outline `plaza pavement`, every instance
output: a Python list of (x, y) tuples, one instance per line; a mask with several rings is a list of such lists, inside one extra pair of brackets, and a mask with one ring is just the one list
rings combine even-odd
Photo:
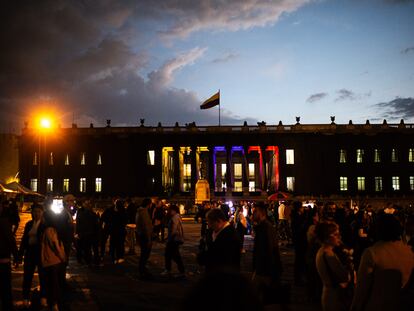
[[(69, 288), (64, 294), (65, 310), (83, 310), (87, 311), (102, 310), (139, 310), (146, 311), (179, 310), (180, 302), (201, 276), (196, 260), (196, 255), (198, 248), (200, 225), (195, 223), (193, 219), (188, 218), (184, 220), (185, 242), (181, 248), (181, 252), (186, 269), (187, 277), (183, 279), (174, 276), (177, 271), (173, 262), (173, 276), (169, 277), (159, 276), (164, 268), (164, 250), (165, 244), (155, 242), (148, 266), (154, 277), (151, 281), (140, 280), (137, 275), (138, 255), (125, 255), (125, 263), (114, 265), (107, 256), (103, 266), (93, 267), (78, 264), (73, 255), (70, 260), (67, 277)], [(319, 306), (307, 303), (305, 287), (297, 287), (293, 285), (293, 264), (294, 256), (293, 249), (281, 246), (281, 254), (284, 270), (282, 279), (284, 283), (291, 283), (291, 303), (286, 306), (275, 305), (267, 306), (265, 310), (285, 310), (312, 311), (320, 310)], [(247, 277), (251, 276), (250, 269), (252, 257), (252, 237), (246, 236), (245, 245), (246, 253), (242, 255), (242, 271)], [(13, 272), (13, 292), (17, 308), (21, 308), (21, 289), (23, 272), (21, 266)], [(21, 237), (24, 224), (30, 218), (30, 214), (21, 214), (22, 219), (17, 236), (18, 244)], [(37, 275), (33, 286), (37, 287)], [(134, 250), (139, 254), (139, 246)]]

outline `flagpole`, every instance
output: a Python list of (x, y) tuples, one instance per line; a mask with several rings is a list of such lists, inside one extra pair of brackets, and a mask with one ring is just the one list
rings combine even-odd
[(221, 103), (220, 98), (220, 88), (218, 92), (219, 94), (219, 126), (221, 126), (221, 121), (220, 110), (220, 105), (221, 105), (220, 101)]

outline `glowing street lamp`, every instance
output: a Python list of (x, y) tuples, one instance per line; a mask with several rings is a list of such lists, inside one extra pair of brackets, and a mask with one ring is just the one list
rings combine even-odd
[(48, 118), (41, 118), (40, 121), (40, 127), (44, 129), (50, 129), (51, 127), (51, 120)]

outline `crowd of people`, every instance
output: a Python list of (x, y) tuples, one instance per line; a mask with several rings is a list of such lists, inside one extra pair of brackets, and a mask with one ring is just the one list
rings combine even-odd
[[(232, 206), (220, 201), (203, 203), (197, 210), (195, 220), (201, 223), (199, 250), (197, 260), (200, 270), (204, 270), (207, 278), (232, 276), (234, 280), (241, 277), (241, 258), (246, 252), (244, 240), (246, 235), (253, 235), (252, 264), (251, 295), (257, 295), (259, 304), (288, 302), (289, 287), (281, 281), (283, 271), (279, 247), (292, 247), (295, 253), (294, 270), (294, 286), (306, 286), (309, 302), (321, 304), (323, 310), (398, 310), (411, 305), (403, 300), (412, 295), (414, 258), (414, 213), (408, 209), (401, 209), (389, 203), (385, 208), (375, 210), (369, 205), (359, 207), (355, 204), (338, 206), (334, 203), (306, 205), (301, 202), (249, 202), (241, 200)], [(178, 273), (173, 277), (186, 278), (186, 270), (180, 250), (185, 241), (184, 230), (179, 207), (164, 200), (146, 198), (141, 202), (129, 199), (115, 199), (107, 209), (96, 211), (89, 199), (76, 201), (68, 197), (60, 211), (53, 210), (49, 201), (31, 206), (32, 220), (26, 223), (20, 247), (15, 243), (16, 215), (9, 202), (0, 205), (0, 288), (3, 310), (12, 310), (11, 279), (11, 254), (16, 265), (23, 262), (24, 272), (22, 289), (23, 307), (30, 307), (33, 273), (38, 270), (40, 285), (40, 305), (51, 310), (59, 310), (66, 285), (66, 270), (73, 247), (79, 264), (100, 266), (109, 261), (104, 258), (110, 258), (110, 264), (123, 264), (126, 250), (135, 255), (135, 245), (139, 246), (138, 276), (143, 280), (150, 280), (154, 277), (147, 265), (154, 241), (165, 244), (165, 268), (161, 275), (172, 278), (172, 262), (176, 262)]]

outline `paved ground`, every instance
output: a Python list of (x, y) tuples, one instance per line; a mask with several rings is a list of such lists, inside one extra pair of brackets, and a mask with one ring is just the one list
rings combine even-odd
[[(116, 265), (110, 263), (108, 259), (102, 267), (89, 267), (80, 265), (71, 257), (67, 278), (70, 290), (65, 293), (65, 310), (139, 310), (145, 311), (166, 310), (176, 310), (180, 302), (200, 276), (197, 264), (195, 260), (199, 237), (199, 225), (189, 219), (184, 222), (186, 241), (181, 251), (187, 271), (187, 279), (160, 277), (164, 263), (164, 244), (155, 242), (148, 267), (154, 275), (154, 279), (150, 281), (143, 281), (138, 279), (137, 275), (138, 255), (127, 255), (124, 263)], [(292, 303), (288, 305), (288, 310), (319, 310), (318, 306), (307, 303), (306, 298), (305, 288), (291, 285), (291, 299)], [(293, 284), (293, 252), (290, 248), (282, 247), (281, 252), (284, 269), (283, 282)], [(13, 271), (13, 291), (17, 306), (20, 307), (21, 301), (22, 267)], [(242, 270), (248, 277), (250, 274), (249, 269), (251, 261), (252, 238), (247, 235), (245, 243), (246, 252), (242, 258)], [(21, 214), (22, 221), (16, 239), (21, 239), (22, 229), (25, 222), (30, 218), (29, 214)], [(267, 310), (282, 310), (281, 306), (268, 306)], [(37, 287), (37, 277), (33, 285), (33, 287)], [(176, 268), (173, 263), (173, 273)], [(137, 246), (136, 251), (140, 251)]]

